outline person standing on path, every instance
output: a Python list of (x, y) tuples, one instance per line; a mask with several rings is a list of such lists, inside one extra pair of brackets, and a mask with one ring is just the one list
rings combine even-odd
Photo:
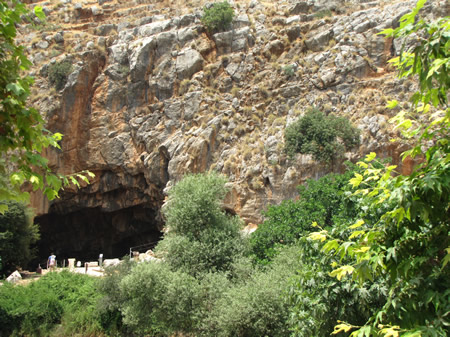
[(47, 264), (47, 269), (49, 269), (49, 266), (52, 271), (56, 266), (56, 257), (52, 252), (48, 259)]

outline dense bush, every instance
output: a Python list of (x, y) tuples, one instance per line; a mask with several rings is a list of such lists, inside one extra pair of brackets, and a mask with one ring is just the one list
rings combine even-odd
[(225, 30), (229, 28), (233, 19), (234, 15), (233, 9), (227, 1), (212, 4), (209, 8), (207, 7), (204, 8), (204, 13), (200, 21), (205, 25), (209, 32), (213, 33)]
[(348, 187), (348, 181), (354, 172), (352, 168), (344, 174), (329, 174), (317, 180), (308, 180), (305, 185), (299, 187), (299, 200), (295, 201), (289, 200), (283, 202), (279, 205), (270, 206), (268, 210), (264, 213), (266, 219), (252, 235), (250, 239), (253, 254), (259, 262), (266, 262), (272, 258), (276, 251), (276, 246), (281, 245), (292, 244), (301, 237), (308, 234), (313, 229), (311, 225), (314, 221), (323, 226), (333, 226), (335, 222), (353, 218), (356, 213), (351, 199), (346, 196), (345, 191)]
[(164, 211), (167, 219), (166, 223), (168, 230), (163, 239), (156, 248), (157, 253), (164, 257), (165, 261), (175, 270), (182, 270), (193, 275), (205, 272), (229, 270), (235, 258), (239, 258), (246, 252), (247, 244), (240, 232), (241, 222), (238, 217), (227, 215), (221, 208), (221, 203), (227, 191), (225, 187), (225, 179), (215, 174), (200, 174), (196, 175), (188, 175), (176, 185), (172, 189), (169, 194), (168, 204)]
[(253, 269), (251, 274), (246, 278), (231, 285), (213, 307), (211, 315), (211, 321), (215, 331), (211, 331), (210, 336), (243, 336), (250, 337), (269, 336), (278, 337), (290, 335), (288, 323), (290, 311), (288, 303), (284, 295), (288, 292), (291, 277), (295, 275), (298, 265), (298, 247), (293, 246), (283, 248), (274, 260), (271, 265), (261, 269)]
[(295, 274), (298, 261), (298, 247), (288, 247), (281, 252), (270, 266), (263, 269), (255, 269), (246, 258), (235, 262), (233, 269), (236, 273), (231, 281), (227, 272), (203, 273), (194, 277), (181, 271), (173, 270), (165, 263), (142, 263), (133, 267), (127, 276), (113, 281), (118, 286), (119, 294), (108, 301), (115, 301), (123, 317), (123, 326), (116, 330), (118, 334), (122, 333), (158, 336), (171, 336), (176, 333), (191, 334), (197, 336), (289, 336), (288, 318), (289, 314), (289, 304), (283, 295), (288, 291), (291, 277)]
[(197, 336), (288, 336), (288, 303), (283, 295), (288, 289), (290, 276), (295, 274), (298, 248), (292, 248), (288, 253), (282, 254), (267, 268), (255, 267), (247, 256), (248, 251), (239, 231), (239, 221), (223, 212), (220, 203), (226, 192), (223, 178), (214, 174), (188, 175), (170, 191), (167, 207), (164, 211), (167, 219), (168, 231), (157, 248), (157, 253), (164, 256), (164, 261), (119, 266), (108, 272), (108, 276), (100, 282), (100, 289), (104, 294), (99, 307), (103, 328), (111, 333), (126, 334), (147, 334), (155, 336), (169, 336), (176, 333), (191, 334)]
[(351, 125), (347, 118), (338, 117), (331, 114), (327, 116), (322, 112), (313, 108), (308, 111), (296, 121), (287, 127), (285, 131), (285, 151), (289, 156), (293, 157), (296, 153), (309, 154), (317, 161), (329, 163), (342, 157), (345, 152), (359, 145), (359, 130)]
[[(59, 273), (52, 272), (26, 286), (13, 286), (7, 283), (0, 286), (0, 324), (2, 333), (17, 335), (38, 336), (50, 336), (53, 332), (57, 335), (72, 335), (76, 333), (93, 333), (101, 330), (98, 321), (98, 317), (95, 309), (99, 294), (96, 290), (96, 280), (85, 275), (75, 274), (64, 271)], [(60, 329), (58, 333), (54, 332), (55, 328)]]
[(120, 284), (120, 290), (124, 295), (124, 301), (121, 308), (124, 323), (130, 327), (136, 332), (141, 334), (162, 335), (166, 336), (178, 331), (188, 332), (192, 331), (194, 322), (193, 315), (197, 306), (199, 293), (198, 291), (199, 285), (197, 280), (188, 274), (180, 271), (172, 271), (167, 264), (161, 263), (143, 263), (136, 266), (128, 276), (124, 277)]
[[(449, 92), (450, 22), (449, 16), (429, 23), (426, 16), (419, 14), (426, 1), (420, 0), (411, 12), (402, 16), (396, 28), (389, 28), (382, 32), (392, 38), (398, 38), (402, 42), (401, 55), (390, 61), (400, 69), (400, 77), (412, 76), (419, 80), (418, 91), (411, 97), (415, 105), (410, 111), (402, 111), (392, 120), (413, 147), (402, 154), (403, 160), (418, 157), (419, 163), (408, 176), (395, 172), (396, 166), (392, 165), (379, 169), (375, 153), (370, 153), (363, 161), (356, 163), (365, 170), (350, 180), (361, 207), (360, 220), (350, 223), (337, 233), (322, 228), (311, 234), (311, 239), (322, 241), (324, 251), (328, 257), (337, 257), (341, 263), (335, 264), (330, 274), (342, 282), (350, 280), (360, 283), (377, 278), (385, 278), (389, 296), (383, 305), (374, 306), (373, 315), (361, 324), (354, 324), (351, 319), (346, 317), (335, 328), (335, 333), (351, 331), (351, 336), (450, 336), (450, 290), (449, 286), (450, 274), (449, 222), (450, 206), (450, 150), (449, 141), (450, 111), (448, 103)], [(423, 37), (416, 43), (408, 43), (416, 36)], [(399, 103), (394, 101), (389, 104), (393, 107)], [(386, 209), (386, 203), (392, 207)]]
[(48, 77), (51, 84), (58, 90), (63, 89), (67, 81), (69, 75), (72, 71), (72, 61), (67, 59), (62, 61), (51, 64), (48, 69)]
[(356, 325), (362, 324), (375, 312), (375, 308), (385, 303), (387, 296), (387, 288), (383, 279), (362, 284), (356, 284), (349, 282), (340, 282), (328, 274), (332, 271), (331, 264), (337, 261), (333, 259), (322, 255), (320, 251), (320, 245), (304, 238), (298, 243), (299, 264), (297, 268), (297, 273), (292, 279), (292, 285), (289, 292), (290, 308), (290, 325), (292, 332), (292, 336), (302, 337), (317, 336), (329, 336), (339, 320), (346, 319)]
[(128, 256), (123, 259), (121, 263), (117, 265), (105, 268), (105, 277), (101, 278), (98, 283), (98, 291), (102, 294), (97, 304), (97, 308), (101, 327), (109, 335), (131, 334), (131, 333), (127, 326), (123, 324), (123, 316), (121, 311), (122, 305), (125, 300), (125, 296), (120, 289), (120, 283), (124, 277), (130, 274), (132, 267), (136, 265), (135, 260), (130, 260)]
[(7, 202), (8, 210), (3, 214), (0, 213), (0, 255), (2, 268), (0, 270), (0, 275), (4, 274), (8, 274), (19, 267), (25, 267), (34, 256), (34, 250), (30, 246), (40, 238), (39, 233), (38, 226), (33, 224), (31, 212), (25, 205), (15, 202)]

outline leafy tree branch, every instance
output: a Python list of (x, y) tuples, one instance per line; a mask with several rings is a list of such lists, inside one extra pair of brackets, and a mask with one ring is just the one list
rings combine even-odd
[[(21, 16), (30, 14), (24, 4), (16, 0), (7, 1), (0, 0), (0, 7), (0, 151), (1, 155), (0, 162), (0, 200), (9, 200), (24, 201), (28, 200), (28, 193), (24, 192), (22, 188), (25, 184), (29, 185), (33, 191), (41, 190), (49, 200), (56, 198), (60, 189), (71, 184), (78, 186), (80, 181), (89, 182), (88, 176), (93, 177), (92, 172), (85, 171), (67, 176), (54, 173), (48, 165), (48, 160), (42, 156), (43, 150), (50, 147), (60, 149), (58, 142), (62, 139), (62, 135), (58, 133), (52, 133), (45, 128), (45, 122), (37, 110), (28, 106), (27, 101), (30, 94), (30, 87), (33, 83), (33, 78), (24, 75), (31, 65), (24, 52), (24, 47), (15, 44), (16, 26), (21, 20)], [(34, 14), (41, 20), (45, 19), (42, 8), (34, 7)], [(0, 211), (2, 214), (7, 208), (7, 204), (1, 204)]]

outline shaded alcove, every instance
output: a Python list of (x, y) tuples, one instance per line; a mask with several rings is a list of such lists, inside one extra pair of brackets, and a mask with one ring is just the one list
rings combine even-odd
[(83, 261), (96, 261), (101, 252), (105, 258), (120, 258), (128, 254), (131, 247), (158, 241), (162, 234), (158, 229), (157, 219), (157, 210), (139, 205), (110, 212), (106, 212), (100, 207), (80, 209), (72, 212), (63, 214), (55, 212), (36, 217), (34, 222), (40, 225), (41, 238), (38, 244), (39, 261), (45, 261), (48, 255), (53, 251), (57, 256), (58, 260), (73, 258)]

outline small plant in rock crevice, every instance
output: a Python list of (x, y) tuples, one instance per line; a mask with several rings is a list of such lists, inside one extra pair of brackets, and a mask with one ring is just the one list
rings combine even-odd
[(48, 71), (48, 78), (51, 84), (58, 90), (63, 89), (68, 79), (69, 74), (72, 72), (72, 61), (68, 59), (63, 60), (50, 65)]

